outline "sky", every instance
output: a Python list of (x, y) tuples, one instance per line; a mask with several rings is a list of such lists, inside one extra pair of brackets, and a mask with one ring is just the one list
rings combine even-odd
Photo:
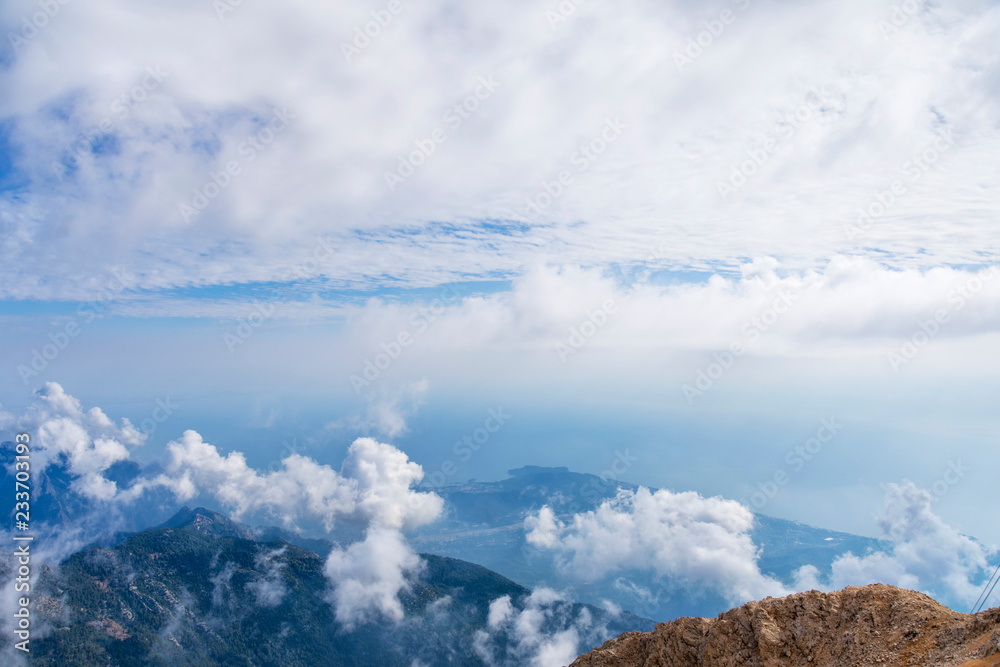
[(887, 490), (919, 486), (947, 524), (990, 545), (1000, 543), (991, 507), (995, 498), (1000, 307), (997, 220), (1000, 7), (990, 2), (657, 2), (363, 3), (183, 1), (9, 2), (0, 11), (0, 397), (5, 412), (24, 415), (48, 381), (148, 435), (135, 457), (163, 460), (189, 429), (261, 469), (297, 451), (338, 468), (359, 436), (401, 449), (432, 480), (501, 479), (509, 468), (535, 463), (600, 474), (621, 461), (623, 481), (741, 501), (755, 511), (875, 537)]

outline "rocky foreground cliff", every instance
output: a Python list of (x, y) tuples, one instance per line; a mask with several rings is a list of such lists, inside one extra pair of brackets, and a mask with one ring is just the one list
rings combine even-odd
[(715, 618), (682, 618), (659, 624), (653, 632), (628, 632), (574, 661), (571, 667), (758, 667), (834, 665), (892, 666), (927, 665), (978, 667), (1000, 666), (1000, 608), (970, 616), (950, 610), (925, 595), (884, 585), (873, 585), (826, 594), (812, 591), (777, 599), (769, 598), (728, 611)]

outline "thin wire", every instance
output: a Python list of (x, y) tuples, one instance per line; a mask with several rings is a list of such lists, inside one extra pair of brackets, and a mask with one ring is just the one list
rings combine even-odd
[(1000, 563), (998, 565), (985, 585), (979, 596), (971, 609), (970, 613), (976, 613), (983, 599), (983, 597), (993, 581), (994, 578), (1000, 570)]
[(983, 608), (991, 595), (993, 591), (996, 587), (999, 582), (1000, 584), (1000, 577), (995, 581), (980, 606), (980, 610)]
[[(974, 605), (972, 611), (969, 613), (978, 613), (989, 598), (1000, 579), (994, 580), (997, 577), (997, 573), (1000, 572), (1000, 563), (994, 571)], [(990, 591), (987, 593), (987, 588)]]

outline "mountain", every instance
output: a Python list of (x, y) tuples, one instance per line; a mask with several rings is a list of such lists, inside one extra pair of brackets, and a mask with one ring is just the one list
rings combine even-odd
[[(109, 544), (120, 539), (120, 534), (138, 531), (160, 523), (177, 511), (177, 504), (170, 492), (164, 489), (148, 490), (140, 502), (133, 503), (124, 512), (120, 507), (88, 498), (76, 492), (73, 487), (74, 478), (70, 473), (64, 456), (44, 468), (34, 467), (31, 472), (32, 488), (31, 513), (35, 527), (41, 524), (80, 527), (86, 523), (86, 533), (94, 537), (96, 543)], [(104, 476), (122, 489), (127, 488), (142, 476), (155, 476), (159, 471), (155, 464), (144, 468), (134, 461), (119, 461), (105, 471)], [(13, 465), (15, 458), (15, 446), (13, 442), (2, 442), (0, 448), (0, 488), (15, 489)], [(9, 526), (14, 516), (15, 496), (12, 492), (0, 495), (0, 515)]]
[[(623, 490), (634, 491), (638, 486), (617, 480), (617, 475), (599, 476), (573, 472), (566, 468), (527, 466), (509, 471), (510, 477), (501, 481), (435, 485), (433, 474), (421, 489), (437, 492), (446, 501), (443, 517), (410, 536), (411, 543), (418, 551), (477, 563), (529, 588), (552, 587), (579, 601), (601, 604), (607, 601), (651, 619), (666, 620), (682, 615), (715, 615), (732, 605), (717, 592), (680, 586), (670, 580), (654, 578), (647, 570), (621, 570), (611, 577), (585, 582), (557, 568), (552, 553), (527, 544), (524, 528), (525, 517), (548, 505), (562, 521), (577, 513), (591, 511)], [(64, 462), (56, 461), (45, 469), (33, 471), (35, 491), (31, 510), (35, 525), (69, 526), (89, 544), (113, 547), (130, 534), (165, 522), (179, 507), (166, 489), (154, 489), (127, 507), (87, 499), (76, 493)], [(758, 514), (750, 536), (760, 551), (758, 565), (764, 573), (789, 583), (793, 571), (807, 563), (825, 571), (837, 556), (850, 552), (859, 555), (883, 549), (877, 540), (822, 529)], [(344, 547), (364, 539), (364, 527), (340, 521), (333, 532), (322, 534), (312, 529), (298, 535), (275, 527), (247, 528), (248, 534), (237, 536), (259, 542), (283, 541), (325, 556), (336, 546)], [(135, 480), (157, 474), (155, 464), (144, 469), (129, 460), (115, 465), (107, 472), (120, 488), (128, 488)], [(0, 513), (13, 514), (12, 493), (0, 501)], [(0, 469), (0, 485), (14, 486), (9, 469)], [(5, 443), (0, 448), (5, 452), (13, 444)]]
[(1000, 608), (969, 616), (950, 610), (923, 594), (878, 584), (826, 594), (811, 591), (777, 599), (769, 598), (725, 612), (714, 619), (682, 618), (657, 626), (653, 633), (631, 632), (605, 643), (602, 647), (578, 658), (571, 667), (641, 667), (654, 664), (666, 667), (804, 667), (814, 665), (898, 666), (911, 665), (936, 665), (944, 667), (988, 667), (1000, 665)]
[[(316, 552), (282, 541), (260, 541), (253, 530), (212, 510), (184, 508), (161, 526), (129, 536), (116, 546), (92, 546), (67, 558), (56, 568), (45, 568), (39, 578), (34, 603), (36, 618), (50, 630), (32, 641), (31, 665), (281, 665), (285, 666), (342, 665), (400, 666), (427, 665), (484, 665), (481, 653), (487, 649), (496, 657), (496, 664), (512, 664), (513, 649), (506, 637), (484, 634), (493, 602), (507, 595), (513, 609), (523, 611), (533, 598), (528, 589), (478, 565), (446, 557), (423, 555), (426, 567), (400, 596), (406, 618), (397, 623), (379, 617), (349, 627), (338, 622), (326, 597), (330, 584), (324, 573), (324, 559)], [(564, 602), (562, 608), (567, 618), (586, 618), (603, 635), (591, 645), (627, 630), (653, 629), (653, 623), (629, 614)]]
[[(554, 468), (527, 466), (509, 471), (510, 478), (496, 482), (472, 482), (427, 488), (446, 499), (444, 518), (418, 531), (410, 540), (418, 550), (473, 561), (531, 587), (543, 585), (571, 592), (575, 599), (593, 602), (606, 599), (650, 618), (665, 620), (688, 614), (714, 615), (732, 606), (720, 596), (701, 591), (692, 592), (651, 578), (651, 574), (628, 570), (609, 580), (581, 582), (556, 568), (551, 554), (526, 543), (523, 519), (547, 505), (563, 520), (576, 513), (591, 511), (623, 490), (634, 491), (640, 487), (613, 478), (573, 472), (564, 467)], [(836, 557), (847, 552), (862, 554), (882, 548), (878, 540), (822, 529), (757, 513), (751, 537), (760, 551), (759, 566), (764, 573), (788, 581), (793, 571), (805, 564), (827, 569)]]

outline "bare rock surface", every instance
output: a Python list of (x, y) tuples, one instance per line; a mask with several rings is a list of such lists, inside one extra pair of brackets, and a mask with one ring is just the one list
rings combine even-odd
[(827, 593), (813, 591), (756, 601), (720, 614), (717, 618), (682, 618), (659, 624), (652, 633), (628, 632), (572, 662), (572, 667), (756, 667), (836, 665), (899, 667), (913, 665), (939, 665), (945, 667), (1000, 667), (1000, 608), (973, 615), (958, 613), (917, 592), (878, 584)]

